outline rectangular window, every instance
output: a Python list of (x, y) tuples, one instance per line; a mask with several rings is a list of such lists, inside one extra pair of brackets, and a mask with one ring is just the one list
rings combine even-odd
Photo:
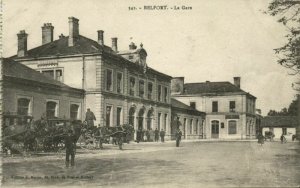
[(190, 134), (193, 134), (192, 129), (193, 131), (193, 120), (191, 118), (190, 123)]
[(70, 107), (70, 119), (76, 120), (77, 118), (78, 120), (79, 110), (79, 105), (77, 104), (71, 104)]
[(158, 125), (157, 123), (158, 127), (157, 126), (158, 130), (160, 130), (161, 124), (161, 113), (158, 113), (158, 123), (157, 121)]
[(287, 135), (287, 128), (282, 128), (282, 133), (283, 135)]
[(166, 130), (168, 117), (168, 114), (165, 114), (164, 121), (164, 127), (163, 128), (165, 132)]
[(195, 134), (200, 134), (198, 132), (199, 120), (197, 118), (196, 122), (195, 127), (194, 131), (195, 129)]
[(135, 78), (131, 77), (130, 78), (130, 87), (129, 94), (132, 96), (136, 95), (135, 94)]
[(148, 99), (152, 100), (150, 99), (152, 99), (153, 85), (150, 81), (148, 84)]
[(235, 101), (230, 101), (229, 104), (229, 108), (230, 112), (235, 112), (236, 104), (235, 106)]
[(212, 112), (218, 112), (218, 102), (217, 101), (213, 101), (212, 104)]
[(232, 120), (228, 122), (228, 134), (237, 134), (237, 122)]
[(158, 85), (158, 101), (162, 101), (161, 100), (162, 86), (160, 85)]
[(54, 79), (54, 70), (46, 70), (42, 71), (42, 74), (50, 78)]
[(106, 125), (107, 127), (111, 127), (111, 123), (112, 117), (111, 119), (112, 111), (111, 113), (112, 109), (112, 106), (107, 106), (106, 109)]
[(166, 86), (164, 89), (164, 102), (168, 102), (168, 88)]
[(144, 98), (144, 95), (145, 91), (144, 93), (145, 87), (144, 82), (145, 81), (141, 80), (139, 82), (139, 97)]
[(58, 117), (58, 103), (54, 101), (48, 101), (46, 104), (46, 114), (47, 118), (51, 118)]
[(121, 107), (117, 107), (117, 126), (120, 126), (121, 124), (122, 112), (122, 108)]
[(56, 70), (56, 76), (55, 77), (57, 78), (54, 78), (58, 81), (62, 82), (63, 80), (62, 74), (62, 70)]
[(24, 98), (19, 98), (17, 102), (17, 114), (20, 115), (29, 115), (29, 111), (30, 99)]
[(117, 93), (123, 93), (123, 77), (122, 73), (117, 73)]
[(191, 108), (196, 109), (196, 102), (190, 102), (190, 107), (193, 107)]
[(113, 91), (113, 76), (112, 78), (113, 75), (112, 70), (107, 69), (106, 72), (106, 90), (109, 91)]
[(55, 69), (51, 70), (42, 70), (41, 73), (46, 76), (50, 78), (54, 79), (58, 81), (63, 82), (63, 71), (61, 69), (57, 70), (53, 70)]

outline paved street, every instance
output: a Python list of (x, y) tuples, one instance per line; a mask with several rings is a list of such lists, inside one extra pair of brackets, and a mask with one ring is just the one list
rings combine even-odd
[(64, 157), (63, 153), (54, 155), (40, 156), (34, 156), (23, 159), (19, 157), (7, 158), (3, 158), (3, 171), (4, 177), (3, 182), (5, 186), (39, 186), (52, 185), (52, 186), (117, 187), (217, 187), (295, 187), (300, 185), (300, 156), (299, 143), (293, 143), (281, 144), (278, 142), (267, 142), (262, 147), (255, 142), (196, 142), (182, 143), (182, 147), (176, 148), (173, 143), (146, 143), (125, 145), (123, 151), (118, 150), (116, 146), (105, 145), (106, 150), (87, 150), (79, 149), (76, 158), (76, 167), (67, 169), (64, 166)]

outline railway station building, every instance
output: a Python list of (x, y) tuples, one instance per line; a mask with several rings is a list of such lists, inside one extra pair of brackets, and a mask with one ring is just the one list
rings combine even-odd
[(107, 46), (104, 41), (104, 30), (95, 31), (96, 41), (80, 35), (79, 28), (79, 20), (73, 17), (69, 17), (69, 36), (60, 35), (58, 39), (54, 40), (53, 34), (54, 28), (51, 23), (47, 23), (42, 26), (42, 44), (35, 48), (28, 50), (27, 48), (28, 34), (23, 30), (17, 34), (18, 40), (18, 50), (16, 55), (10, 58), (31, 68), (58, 82), (73, 88), (85, 91), (81, 108), (81, 119), (84, 120), (85, 112), (89, 107), (95, 115), (96, 119), (95, 125), (104, 126), (116, 126), (128, 123), (134, 125), (135, 131), (139, 128), (143, 129), (156, 128), (166, 130), (166, 139), (170, 139), (171, 129), (171, 98), (170, 87), (172, 77), (153, 69), (147, 65), (147, 53), (142, 44), (138, 47), (134, 43), (130, 43), (128, 50), (118, 50), (118, 38), (111, 38), (111, 47)]
[(205, 119), (205, 123), (203, 138), (222, 139), (256, 139), (256, 111), (255, 107), (256, 97), (242, 90), (240, 86), (240, 77), (234, 77), (234, 83), (226, 82), (209, 82), (209, 81), (197, 83), (184, 83), (184, 77), (177, 77), (172, 79), (172, 98), (173, 98), (195, 109), (206, 113)]

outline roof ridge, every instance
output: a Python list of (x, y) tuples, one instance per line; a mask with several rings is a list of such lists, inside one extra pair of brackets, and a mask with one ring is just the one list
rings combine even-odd
[[(8, 66), (12, 65), (17, 66), (22, 69), (31, 73), (32, 76), (36, 75), (38, 77), (42, 77), (48, 84), (57, 85), (69, 88), (76, 89), (76, 88), (71, 87), (61, 82), (54, 79), (52, 79), (46, 76), (41, 73), (37, 72), (36, 70), (32, 69), (27, 66), (13, 60), (9, 58), (1, 58), (3, 59), (2, 63), (7, 64), (3, 66)], [(7, 73), (6, 71), (3, 71), (3, 75), (5, 76), (17, 78), (22, 78), (20, 77), (8, 74)], [(23, 78), (21, 79), (33, 81), (37, 81), (41, 83), (43, 83), (38, 80), (36, 80), (25, 78)], [(3, 69), (6, 69), (8, 67), (3, 67)]]

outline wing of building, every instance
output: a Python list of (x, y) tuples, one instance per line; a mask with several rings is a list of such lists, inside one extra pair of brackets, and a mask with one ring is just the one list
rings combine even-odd
[(47, 116), (49, 118), (62, 117), (66, 119), (81, 119), (84, 94), (84, 90), (70, 87), (60, 82), (46, 76), (28, 67), (10, 59), (1, 59), (1, 64), (3, 72), (2, 89), (3, 101), (3, 105), (4, 113), (3, 111), (5, 125), (19, 124), (29, 119), (39, 119), (43, 116)]
[(283, 135), (289, 140), (292, 140), (292, 136), (295, 135), (296, 135), (296, 127), (297, 127), (299, 123), (298, 118), (297, 116), (266, 116), (261, 119), (262, 132), (264, 136), (265, 134), (265, 132), (271, 132), (273, 133), (275, 137), (274, 138), (279, 140), (282, 134)]
[(255, 138), (257, 133), (255, 107), (256, 97), (244, 91), (240, 87), (240, 77), (234, 77), (234, 84), (227, 82), (209, 82), (209, 81), (197, 83), (184, 83), (184, 77), (177, 77), (173, 79), (171, 84), (172, 88), (172, 97), (198, 110), (206, 113), (205, 124), (204, 137), (208, 138), (225, 139), (242, 139)]
[(173, 136), (172, 139), (175, 139), (175, 132), (178, 128), (182, 130), (183, 134), (183, 139), (203, 139), (204, 137), (205, 127), (204, 123), (205, 117), (205, 113), (197, 110), (173, 98), (172, 97), (171, 102), (172, 119), (171, 126), (171, 132)]

